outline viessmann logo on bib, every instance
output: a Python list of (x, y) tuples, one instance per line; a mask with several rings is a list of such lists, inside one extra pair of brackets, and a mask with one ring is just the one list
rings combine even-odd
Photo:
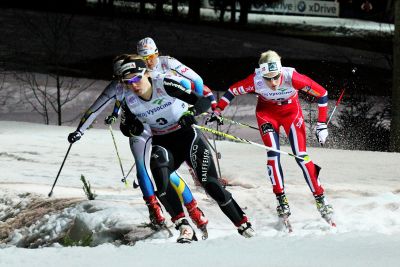
[(160, 98), (155, 100), (151, 103), (154, 104), (161, 105), (164, 100), (164, 98)]
[(172, 102), (170, 101), (163, 103), (165, 100), (164, 98), (160, 98), (153, 101), (152, 104), (158, 105), (160, 106), (154, 107), (144, 112), (137, 114), (137, 116), (141, 118), (151, 116), (163, 110), (169, 106), (172, 105)]

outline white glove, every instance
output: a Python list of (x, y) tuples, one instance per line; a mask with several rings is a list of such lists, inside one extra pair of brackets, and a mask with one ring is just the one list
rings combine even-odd
[(328, 131), (326, 123), (317, 122), (316, 131), (316, 136), (321, 146), (325, 143), (328, 136)]

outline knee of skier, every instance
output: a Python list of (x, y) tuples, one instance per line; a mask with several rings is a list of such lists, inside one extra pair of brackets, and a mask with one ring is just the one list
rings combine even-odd
[(169, 152), (165, 148), (158, 146), (153, 146), (150, 163), (150, 167), (153, 174), (154, 181), (156, 185), (159, 194), (164, 194), (168, 188), (169, 182), (169, 177), (171, 173), (173, 166), (173, 159)]
[(261, 124), (259, 128), (260, 131), (262, 136), (263, 136), (270, 133), (275, 133), (275, 131), (271, 123), (267, 122), (262, 124)]
[(279, 157), (280, 155), (280, 153), (273, 151), (272, 152), (271, 150), (267, 152), (268, 159), (269, 158)]
[(217, 180), (213, 180), (205, 183), (204, 187), (207, 193), (220, 205), (228, 202), (231, 198), (231, 194), (225, 189), (223, 187)]
[(151, 155), (150, 164), (151, 169), (167, 168), (172, 169), (173, 163), (172, 157), (171, 157), (169, 152), (164, 148), (160, 146), (153, 146)]

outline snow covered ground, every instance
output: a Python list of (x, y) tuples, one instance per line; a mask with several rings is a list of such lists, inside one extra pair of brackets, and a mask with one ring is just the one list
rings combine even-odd
[[(310, 148), (309, 153), (316, 163), (322, 167), (321, 177), (328, 199), (335, 209), (337, 228), (332, 228), (320, 218), (300, 170), (292, 158), (283, 157), (282, 161), (286, 180), (287, 195), (291, 204), (294, 232), (289, 234), (282, 231), (275, 214), (276, 203), (266, 176), (265, 151), (256, 147), (224, 141), (216, 142), (222, 155), (221, 166), (223, 177), (229, 180), (229, 189), (248, 215), (258, 235), (251, 239), (245, 239), (238, 234), (235, 228), (203, 190), (195, 186), (185, 167), (179, 171), (185, 177), (201, 207), (209, 219), (209, 239), (186, 245), (176, 244), (177, 231), (171, 228), (175, 236), (169, 239), (164, 231), (153, 234), (150, 229), (139, 227), (148, 220), (148, 213), (139, 190), (125, 187), (120, 181), (122, 177), (109, 131), (105, 129), (91, 129), (73, 146), (58, 181), (52, 198), (47, 197), (68, 147), (66, 137), (75, 127), (50, 126), (14, 121), (12, 120), (41, 121), (13, 93), (11, 99), (0, 107), (2, 118), (0, 122), (0, 266), (98, 266), (317, 266), (398, 266), (400, 239), (400, 175), (398, 169), (400, 153), (337, 150), (322, 148)], [(272, 15), (257, 17), (250, 15), (249, 21), (256, 20), (264, 23), (301, 24), (312, 26), (336, 27), (390, 34), (393, 30), (393, 25), (354, 20)], [(129, 150), (127, 140), (119, 131), (114, 130), (125, 171), (133, 165), (133, 158)], [(91, 247), (64, 247), (59, 244), (67, 233), (70, 238), (79, 240), (92, 234)], [(86, 200), (80, 179), (81, 173), (86, 176), (98, 197), (93, 201)], [(67, 114), (75, 116), (87, 107), (88, 95), (98, 95), (89, 91), (79, 99)], [(138, 240), (133, 240), (131, 245), (120, 245), (122, 235), (130, 230)], [(135, 173), (128, 177), (131, 185)], [(40, 247), (37, 249), (27, 249), (23, 247)], [(284, 151), (289, 151), (289, 147), (282, 147)], [(105, 88), (102, 83), (99, 90)]]
[[(187, 181), (199, 203), (209, 220), (209, 239), (185, 245), (175, 243), (177, 231), (171, 227), (174, 237), (170, 238), (163, 231), (146, 238), (152, 232), (139, 226), (148, 220), (148, 214), (138, 189), (127, 188), (120, 182), (121, 174), (109, 131), (105, 129), (92, 129), (87, 131), (80, 141), (74, 144), (60, 176), (52, 198), (46, 198), (68, 148), (67, 134), (75, 128), (51, 126), (19, 122), (0, 121), (0, 266), (140, 266), (371, 266), (398, 266), (400, 239), (400, 175), (398, 169), (400, 153), (337, 150), (321, 148), (310, 148), (309, 152), (314, 161), (322, 167), (321, 177), (329, 202), (335, 207), (337, 228), (332, 228), (320, 218), (300, 170), (292, 158), (283, 156), (282, 162), (286, 179), (287, 196), (291, 205), (294, 233), (288, 234), (281, 229), (275, 214), (276, 205), (269, 181), (266, 177), (265, 150), (250, 145), (221, 141), (217, 145), (222, 154), (221, 167), (223, 176), (229, 180), (229, 189), (248, 215), (258, 235), (251, 239), (245, 239), (237, 233), (235, 228), (203, 190), (196, 187), (184, 167), (180, 171)], [(48, 247), (42, 247), (61, 238), (68, 231), (71, 237), (81, 238), (92, 232), (92, 247), (64, 247), (56, 243)], [(119, 131), (114, 130), (125, 171), (134, 163), (126, 139)], [(93, 201), (86, 200), (80, 179), (81, 173), (86, 176), (98, 197)], [(129, 230), (136, 233), (139, 240), (131, 246), (119, 245), (118, 239)], [(22, 247), (41, 247), (37, 249), (27, 249)], [(131, 184), (134, 175), (128, 177)]]

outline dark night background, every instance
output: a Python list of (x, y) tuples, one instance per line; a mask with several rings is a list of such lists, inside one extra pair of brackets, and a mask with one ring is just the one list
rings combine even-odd
[[(371, 94), (389, 95), (388, 90), (391, 86), (391, 37), (378, 35), (372, 36), (355, 36), (349, 32), (347, 36), (334, 37), (325, 33), (339, 29), (320, 29), (306, 25), (303, 29), (285, 27), (278, 25), (232, 25), (227, 22), (223, 23), (213, 22), (193, 23), (183, 17), (174, 19), (166, 15), (161, 19), (153, 14), (142, 15), (124, 10), (120, 14), (115, 10), (111, 13), (87, 8), (79, 12), (74, 11), (72, 3), (78, 4), (86, 1), (71, 1), (63, 7), (63, 1), (57, 1), (58, 10), (54, 10), (57, 6), (46, 4), (47, 10), (34, 9), (0, 8), (1, 27), (0, 60), (6, 70), (26, 70), (40, 72), (48, 72), (61, 71), (63, 75), (78, 76), (100, 79), (111, 79), (111, 59), (118, 54), (135, 52), (135, 45), (138, 40), (149, 35), (154, 38), (162, 54), (172, 55), (197, 71), (214, 90), (224, 90), (232, 83), (247, 76), (256, 67), (259, 54), (272, 48), (282, 55), (284, 65), (296, 67), (299, 71), (309, 75), (330, 89), (340, 88), (354, 66), (359, 69), (357, 79), (363, 83), (357, 86)], [(59, 36), (57, 41), (54, 36), (53, 30), (59, 30)], [(41, 1), (28, 1), (32, 7), (32, 3)]]
[[(392, 35), (349, 30), (339, 27), (320, 27), (300, 24), (296, 25), (240, 23), (194, 20), (183, 13), (173, 17), (168, 11), (161, 15), (151, 10), (143, 12), (130, 8), (113, 8), (105, 1), (100, 1), (89, 6), (83, 1), (3, 1), (0, 10), (0, 68), (9, 71), (25, 71), (43, 73), (55, 73), (61, 75), (106, 80), (110, 80), (112, 76), (111, 58), (123, 53), (134, 53), (136, 49), (136, 42), (142, 38), (149, 36), (155, 40), (161, 54), (171, 55), (198, 72), (210, 88), (217, 91), (225, 91), (228, 86), (252, 73), (256, 67), (260, 53), (269, 49), (276, 50), (282, 57), (283, 65), (294, 67), (300, 72), (309, 76), (327, 88), (331, 99), (336, 99), (343, 87), (347, 88), (346, 101), (357, 101), (366, 96), (390, 96), (392, 84)], [(363, 15), (357, 8), (359, 3), (355, 0), (353, 6), (346, 6), (344, 2), (341, 17), (354, 17), (358, 19), (380, 21), (385, 22), (391, 19), (384, 0), (380, 5), (372, 1), (375, 6), (375, 11), (367, 16)], [(351, 73), (356, 68), (356, 74)]]

